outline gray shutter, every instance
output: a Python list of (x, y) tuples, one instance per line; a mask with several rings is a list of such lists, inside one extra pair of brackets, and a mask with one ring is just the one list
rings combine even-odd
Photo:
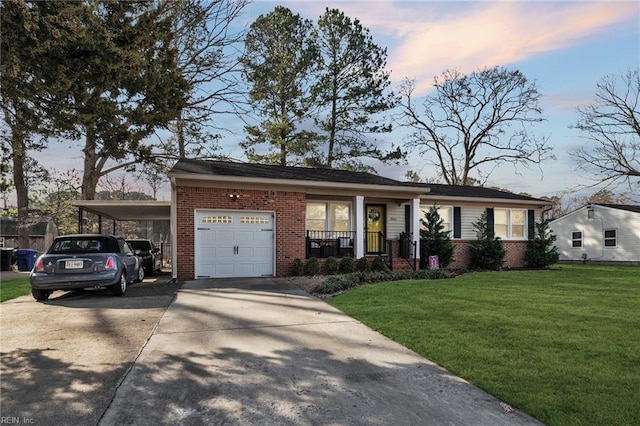
[(461, 238), (461, 207), (453, 207), (453, 238)]
[(495, 233), (494, 226), (494, 209), (492, 208), (486, 208), (487, 218), (488, 228), (491, 233)]
[(528, 210), (528, 237), (529, 239), (533, 239), (535, 235), (535, 211), (533, 210)]

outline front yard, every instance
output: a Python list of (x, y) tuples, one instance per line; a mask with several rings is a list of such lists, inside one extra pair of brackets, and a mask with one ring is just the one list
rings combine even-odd
[(581, 265), (563, 265), (561, 270), (472, 273), (448, 280), (422, 281), (404, 281), (363, 286), (328, 300), (330, 304), (512, 405), (551, 425), (640, 424), (640, 268)]

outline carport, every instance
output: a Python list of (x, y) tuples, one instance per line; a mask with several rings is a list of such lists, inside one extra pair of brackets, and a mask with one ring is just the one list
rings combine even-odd
[[(84, 213), (87, 212), (98, 216), (98, 233), (102, 233), (103, 229), (103, 219), (111, 220), (113, 224), (112, 233), (116, 234), (116, 221), (167, 221), (171, 222), (171, 201), (141, 200), (78, 200), (72, 201), (72, 205), (78, 208), (78, 233), (83, 233), (83, 229)], [(175, 262), (171, 262), (172, 273), (172, 277), (175, 277), (174, 266)], [(171, 240), (173, 246), (173, 237)]]

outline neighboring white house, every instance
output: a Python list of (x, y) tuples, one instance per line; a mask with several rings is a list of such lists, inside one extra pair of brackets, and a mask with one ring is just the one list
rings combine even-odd
[(550, 222), (550, 228), (557, 239), (555, 244), (560, 254), (560, 261), (579, 261), (631, 263), (640, 264), (640, 206), (608, 204), (589, 204), (571, 213)]

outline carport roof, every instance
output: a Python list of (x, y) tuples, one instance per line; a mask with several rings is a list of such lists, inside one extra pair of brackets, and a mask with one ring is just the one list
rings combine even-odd
[(103, 217), (109, 219), (122, 221), (135, 220), (170, 220), (171, 202), (167, 201), (143, 200), (77, 200), (72, 202), (72, 205), (86, 211)]

